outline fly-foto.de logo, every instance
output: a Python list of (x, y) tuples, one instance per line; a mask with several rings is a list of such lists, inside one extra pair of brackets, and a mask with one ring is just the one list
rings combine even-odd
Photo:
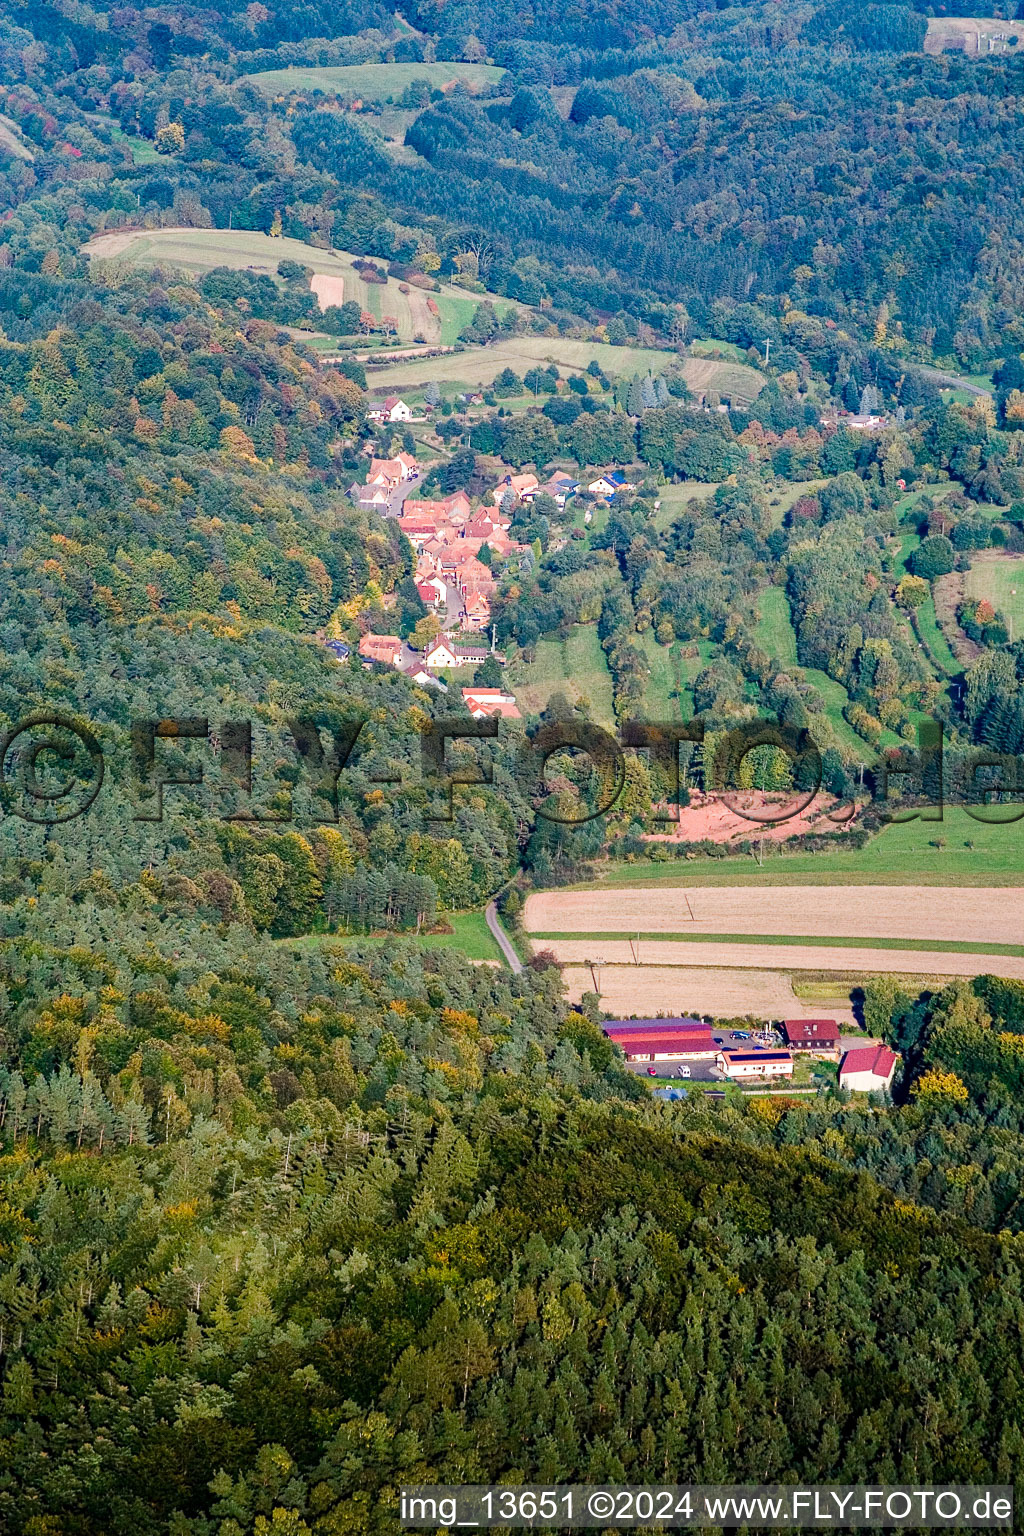
[[(627, 780), (627, 754), (642, 754), (650, 763), (663, 790), (652, 820), (676, 821), (696, 757), (704, 791), (715, 792), (754, 827), (783, 823), (801, 814), (822, 788), (823, 756), (810, 732), (765, 717), (710, 732), (702, 721), (624, 721), (617, 735), (588, 720), (545, 721), (530, 733), (512, 729), (507, 721), (456, 716), (426, 720), (400, 762), (394, 753), (368, 770), (361, 759), (368, 718), (328, 719), (311, 713), (289, 716), (260, 761), (251, 720), (212, 721), (204, 716), (139, 718), (124, 729), (97, 725), (69, 711), (40, 709), (9, 726), (0, 741), (0, 815), (54, 827), (103, 809), (103, 788), (121, 771), (134, 822), (162, 822), (169, 796), (184, 790), (208, 793), (211, 813), (229, 821), (329, 823), (338, 819), (346, 772), (360, 771), (372, 786), (419, 786), (427, 792), (424, 820), (451, 821), (458, 786), (496, 786), (495, 772), (514, 779), (521, 802), (540, 820), (576, 826), (616, 812)], [(1019, 798), (1019, 760), (980, 749), (958, 752), (955, 792), (947, 783), (942, 722), (928, 719), (919, 723), (917, 748), (893, 748), (860, 768), (866, 797), (883, 804), (895, 797), (894, 816), (941, 820), (943, 804), (954, 800), (981, 821), (1013, 821), (1024, 812), (1022, 806), (988, 802)], [(750, 795), (758, 780), (743, 768), (766, 747), (783, 756), (787, 788), (784, 794)], [(567, 797), (552, 789), (559, 762), (586, 759), (589, 790), (585, 797)], [(854, 800), (839, 801), (827, 815), (840, 828), (855, 811)]]

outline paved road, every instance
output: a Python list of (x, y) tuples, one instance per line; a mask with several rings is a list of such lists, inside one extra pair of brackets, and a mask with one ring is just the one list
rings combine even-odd
[(499, 946), (512, 971), (517, 974), (521, 972), (523, 967), (518, 955), (501, 924), (495, 904), (492, 900), (485, 908), (485, 918), (489, 929)]

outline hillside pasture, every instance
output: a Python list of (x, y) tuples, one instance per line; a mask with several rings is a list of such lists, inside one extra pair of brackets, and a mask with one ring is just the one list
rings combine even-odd
[(1024, 635), (1024, 556), (993, 550), (983, 550), (972, 553), (970, 568), (966, 576), (966, 593), (972, 598), (986, 600), (1012, 622), (1012, 635), (1017, 638)]
[[(480, 300), (445, 283), (436, 294), (411, 286), (406, 294), (398, 281), (390, 277), (385, 284), (366, 282), (354, 266), (356, 257), (347, 252), (323, 249), (286, 237), (275, 238), (257, 231), (178, 228), (157, 230), (120, 230), (98, 235), (82, 248), (89, 261), (125, 262), (146, 268), (167, 267), (195, 277), (221, 266), (276, 277), (278, 264), (283, 258), (297, 262), (312, 270), (314, 292), (322, 293), (321, 307), (351, 300), (378, 319), (387, 314), (397, 321), (399, 340), (410, 343), (418, 336), (430, 345), (449, 344), (470, 321)], [(436, 317), (427, 305), (432, 297), (440, 312)]]
[(518, 662), (509, 680), (523, 713), (541, 713), (554, 693), (562, 691), (572, 702), (584, 698), (589, 700), (592, 719), (608, 727), (613, 721), (611, 676), (595, 624), (574, 625), (565, 641), (555, 638), (540, 639), (536, 647), (536, 658), (532, 663)]
[[(534, 366), (553, 363), (565, 374), (583, 372), (595, 360), (608, 378), (662, 372), (667, 365), (677, 361), (675, 353), (662, 349), (633, 347), (554, 336), (518, 336), (483, 347), (470, 347), (442, 358), (396, 362), (374, 372), (374, 385), (388, 392), (422, 388), (433, 379), (466, 390), (487, 388), (507, 366), (521, 375)], [(755, 370), (732, 362), (687, 358), (681, 365), (686, 382), (696, 395), (711, 389), (738, 399), (752, 400), (765, 382)]]
[(499, 82), (505, 72), (501, 68), (479, 63), (435, 62), (431, 63), (372, 63), (344, 66), (293, 66), (250, 74), (243, 79), (271, 98), (286, 96), (294, 93), (334, 95), (373, 101), (397, 100), (412, 82), (426, 80), (433, 89), (443, 90), (459, 82), (475, 91)]
[(886, 824), (863, 848), (826, 852), (791, 852), (765, 844), (763, 865), (742, 854), (659, 864), (606, 862), (598, 867), (597, 887), (663, 888), (710, 884), (781, 887), (832, 884), (851, 887), (869, 885), (955, 886), (961, 888), (1024, 887), (1024, 805), (973, 807), (971, 815), (964, 806), (944, 804), (941, 820), (919, 818)]

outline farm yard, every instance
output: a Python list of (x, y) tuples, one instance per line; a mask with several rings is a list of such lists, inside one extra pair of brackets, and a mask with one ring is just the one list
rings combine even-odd
[(259, 72), (243, 77), (244, 81), (271, 97), (283, 96), (294, 92), (321, 93), (328, 95), (358, 96), (365, 100), (388, 101), (400, 97), (413, 81), (427, 81), (432, 89), (442, 89), (460, 82), (473, 90), (499, 82), (505, 72), (500, 68), (484, 64), (455, 62), (371, 63), (343, 66), (295, 66)]
[[(221, 266), (275, 276), (279, 262), (286, 258), (313, 269), (312, 287), (320, 299), (321, 308), (351, 300), (380, 320), (386, 313), (396, 319), (398, 340), (409, 343), (419, 336), (428, 344), (451, 345), (460, 331), (469, 324), (481, 299), (444, 284), (436, 294), (388, 278), (385, 284), (366, 282), (354, 267), (355, 256), (345, 252), (318, 248), (297, 240), (250, 231), (178, 228), (154, 230), (117, 230), (94, 237), (82, 250), (90, 261), (123, 261), (149, 268), (166, 265), (197, 275)], [(512, 301), (496, 300), (497, 307), (511, 307)], [(435, 301), (439, 313), (434, 315), (427, 300)], [(337, 339), (330, 344), (337, 350)]]
[(948, 48), (959, 48), (970, 56), (1009, 52), (1024, 45), (1024, 24), (988, 17), (973, 18), (953, 16), (929, 17), (923, 52), (938, 55)]

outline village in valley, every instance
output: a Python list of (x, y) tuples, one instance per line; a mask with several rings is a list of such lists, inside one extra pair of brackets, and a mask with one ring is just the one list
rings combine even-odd
[[(364, 631), (357, 651), (365, 666), (382, 665), (400, 670), (418, 684), (447, 692), (443, 672), (481, 666), (491, 657), (500, 668), (506, 659), (495, 649), (491, 613), (499, 572), (511, 557), (527, 555), (531, 545), (518, 542), (510, 533), (517, 512), (539, 497), (549, 497), (560, 513), (583, 490), (594, 505), (610, 504), (616, 495), (637, 489), (619, 470), (608, 469), (584, 485), (567, 471), (557, 471), (543, 484), (535, 474), (503, 468), (478, 507), (462, 489), (439, 499), (418, 498), (415, 492), (424, 468), (412, 453), (404, 450), (389, 458), (372, 457), (364, 483), (353, 482), (348, 495), (358, 506), (395, 520), (414, 550), (416, 591), (428, 614), (435, 617), (434, 634), (419, 648), (397, 635)], [(463, 686), (462, 696), (473, 717), (522, 718), (514, 695), (498, 685)], [(390, 426), (403, 425), (415, 419), (408, 403), (392, 395), (371, 411), (370, 418)], [(337, 639), (326, 642), (338, 660), (348, 659), (351, 647)], [(582, 517), (588, 527), (594, 512), (589, 505)]]

